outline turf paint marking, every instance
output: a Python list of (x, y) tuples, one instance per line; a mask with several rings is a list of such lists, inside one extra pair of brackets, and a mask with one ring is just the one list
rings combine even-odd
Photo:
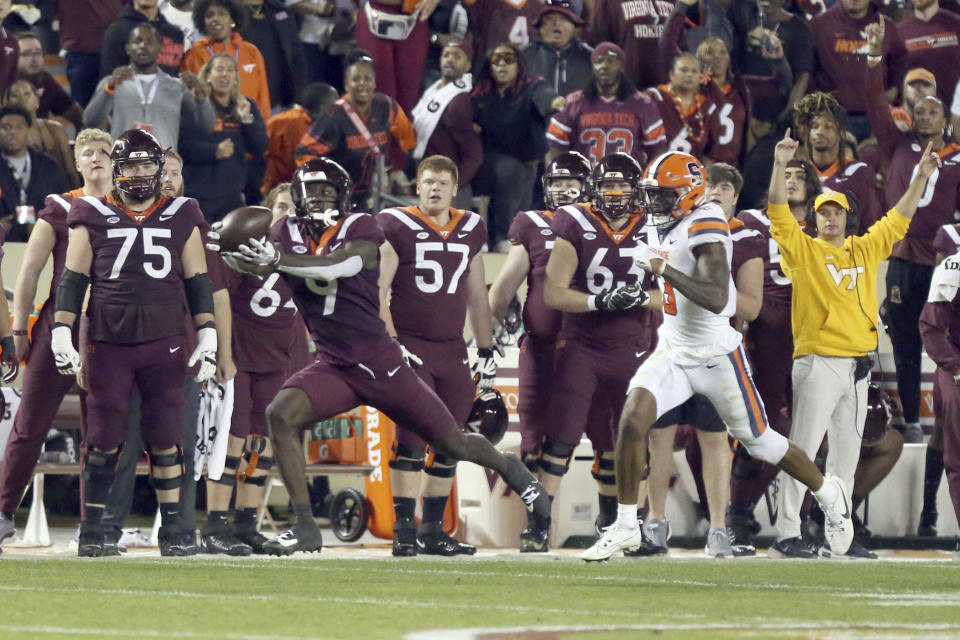
[(636, 625), (548, 626), (500, 628), (489, 627), (419, 631), (404, 635), (403, 640), (510, 640), (528, 638), (542, 640), (559, 640), (569, 633), (610, 633), (628, 631), (667, 632), (765, 631), (764, 636), (794, 634), (805, 631), (854, 633), (851, 637), (865, 637), (858, 632), (876, 634), (880, 632), (885, 635), (906, 632), (921, 632), (928, 634), (937, 632), (953, 634), (960, 632), (960, 626), (945, 624), (910, 624), (850, 623), (842, 621), (827, 621), (818, 623), (766, 624), (644, 624)]
[[(0, 632), (7, 633), (32, 634), (47, 637), (54, 635), (100, 636), (128, 638), (133, 637), (168, 638), (211, 638), (211, 632), (203, 632), (175, 631), (168, 629), (132, 629), (128, 627), (119, 629), (63, 627), (51, 626), (8, 625), (0, 624)], [(304, 640), (305, 636), (266, 635), (262, 634), (242, 634), (226, 632), (218, 630), (215, 636), (229, 640)], [(323, 640), (315, 636), (310, 635), (311, 640)]]

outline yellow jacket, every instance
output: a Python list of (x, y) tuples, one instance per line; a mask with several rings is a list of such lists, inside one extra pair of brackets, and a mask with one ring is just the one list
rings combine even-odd
[(792, 282), (792, 325), (794, 341), (794, 358), (813, 353), (824, 356), (856, 357), (876, 349), (878, 342), (877, 326), (879, 309), (877, 297), (877, 272), (879, 264), (891, 254), (893, 244), (904, 237), (910, 222), (893, 208), (862, 236), (848, 236), (842, 246), (838, 248), (823, 240), (810, 237), (801, 229), (786, 204), (770, 204), (767, 211), (771, 224), (771, 235), (780, 246), (782, 271)]

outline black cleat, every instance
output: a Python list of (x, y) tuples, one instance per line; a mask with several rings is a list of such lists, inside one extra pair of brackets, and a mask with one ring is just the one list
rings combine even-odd
[(120, 546), (119, 541), (122, 536), (122, 528), (112, 525), (104, 525), (104, 556), (119, 556), (122, 552), (126, 552), (126, 548)]
[(183, 557), (196, 555), (201, 550), (196, 543), (196, 536), (194, 531), (185, 529), (178, 525), (161, 525), (158, 535), (158, 544), (161, 556), (170, 557)]
[(201, 552), (209, 554), (223, 554), (231, 556), (249, 556), (253, 551), (252, 547), (242, 542), (235, 537), (228, 524), (210, 527), (205, 527), (201, 532)]
[(233, 529), (233, 534), (237, 540), (251, 547), (253, 553), (260, 555), (267, 553), (263, 546), (270, 540), (268, 538), (257, 531), (254, 523), (248, 524), (234, 524)]
[(799, 559), (815, 559), (819, 557), (818, 549), (813, 545), (804, 541), (799, 537), (794, 537), (788, 539), (777, 541), (767, 550), (767, 557)]
[(731, 548), (735, 557), (756, 556), (756, 549), (752, 541), (753, 537), (761, 530), (761, 525), (751, 516), (738, 515), (728, 514), (726, 520), (727, 529), (731, 544)]
[(540, 529), (530, 524), (523, 532), (522, 531), (519, 551), (522, 553), (542, 553), (548, 551), (548, 542), (549, 528), (545, 529)]
[(418, 535), (416, 539), (416, 549), (419, 554), (428, 555), (450, 556), (463, 555), (473, 555), (478, 551), (475, 546), (458, 541), (442, 531), (437, 532), (429, 532)]
[[(78, 541), (78, 557), (102, 557), (107, 555), (105, 548), (105, 537), (103, 525), (97, 524), (81, 523), (80, 531)], [(120, 555), (118, 551), (113, 555)]]
[(937, 528), (938, 514), (935, 509), (931, 511), (921, 511), (920, 520), (917, 532), (918, 536), (925, 537), (937, 537)]
[(397, 520), (394, 524), (394, 534), (392, 550), (393, 557), (409, 557), (417, 555), (418, 548), (417, 541), (417, 524), (413, 518), (404, 518)]
[(297, 551), (312, 552), (320, 552), (322, 548), (322, 534), (315, 524), (312, 531), (301, 531), (295, 523), (293, 528), (286, 530), (273, 540), (268, 540), (263, 546), (264, 551), (269, 555), (284, 556), (290, 555)]
[(877, 554), (865, 548), (861, 543), (856, 540), (854, 540), (851, 544), (846, 553), (845, 556), (853, 558), (864, 559), (878, 559)]

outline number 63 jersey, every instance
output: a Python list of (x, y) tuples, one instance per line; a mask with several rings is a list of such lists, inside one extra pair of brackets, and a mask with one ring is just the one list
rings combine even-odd
[(160, 198), (147, 210), (140, 212), (129, 210), (109, 195), (103, 198), (86, 196), (72, 200), (67, 222), (71, 228), (81, 226), (86, 227), (93, 256), (90, 272), (91, 291), (87, 311), (90, 341), (120, 344), (136, 344), (185, 334), (183, 310), (185, 297), (183, 284), (182, 251), (191, 234), (204, 223), (197, 201), (189, 198)]
[(400, 335), (409, 335), (433, 342), (462, 341), (467, 307), (467, 279), (471, 262), (481, 250), (487, 239), (487, 228), (480, 216), (470, 211), (451, 209), (449, 223), (443, 227), (439, 227), (417, 207), (388, 208), (376, 216), (386, 238), (397, 254), (399, 262), (392, 284), (390, 311), (396, 329)]

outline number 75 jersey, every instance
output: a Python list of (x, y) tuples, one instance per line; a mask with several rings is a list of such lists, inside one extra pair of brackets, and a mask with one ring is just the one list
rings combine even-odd
[(462, 340), (467, 308), (467, 278), (471, 261), (482, 249), (487, 240), (487, 228), (481, 217), (472, 211), (450, 209), (450, 221), (443, 227), (439, 227), (417, 207), (388, 208), (377, 215), (377, 220), (399, 259), (398, 267), (392, 283), (390, 311), (397, 333), (437, 342)]

